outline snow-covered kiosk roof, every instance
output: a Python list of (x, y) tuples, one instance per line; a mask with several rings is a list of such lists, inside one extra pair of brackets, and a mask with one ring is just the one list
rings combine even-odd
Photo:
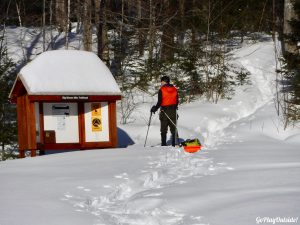
[(10, 96), (10, 98), (16, 97), (17, 93), (14, 94), (18, 81), (21, 81), (28, 95), (102, 95), (121, 95), (121, 92), (113, 76), (107, 67), (98, 57), (98, 56), (91, 52), (75, 50), (55, 50), (45, 52), (36, 57), (35, 59), (22, 68), (18, 75)]
[(25, 151), (31, 151), (32, 156), (36, 156), (36, 150), (61, 150), (111, 148), (117, 146), (117, 142), (116, 101), (121, 99), (121, 92), (114, 78), (109, 70), (103, 62), (93, 53), (84, 51), (68, 50), (56, 50), (42, 53), (31, 62), (22, 68), (17, 77), (10, 95), (11, 100), (17, 104), (18, 141), (19, 147), (20, 157), (25, 157)]

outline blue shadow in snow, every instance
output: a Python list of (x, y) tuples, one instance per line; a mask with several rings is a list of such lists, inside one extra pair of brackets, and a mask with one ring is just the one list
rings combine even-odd
[(122, 129), (118, 127), (117, 129), (118, 143), (118, 147), (121, 148), (125, 148), (129, 146), (130, 145), (136, 144), (135, 143), (127, 133)]

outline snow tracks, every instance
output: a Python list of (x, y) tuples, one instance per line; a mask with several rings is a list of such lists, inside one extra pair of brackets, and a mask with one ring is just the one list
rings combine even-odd
[(214, 175), (232, 169), (223, 163), (214, 163), (213, 159), (208, 157), (208, 153), (204, 151), (199, 154), (189, 154), (184, 152), (179, 147), (178, 149), (166, 147), (167, 148), (153, 148), (159, 155), (157, 161), (149, 161), (148, 165), (136, 174), (130, 175), (126, 173), (115, 175), (115, 178), (123, 179), (124, 181), (115, 186), (108, 184), (103, 185), (111, 190), (107, 194), (96, 196), (87, 196), (82, 186), (82, 196), (74, 196), (69, 193), (65, 194), (65, 200), (69, 201), (73, 204), (77, 211), (88, 212), (96, 216), (95, 225), (113, 225), (117, 224), (128, 225), (166, 225), (189, 224), (198, 225), (202, 224), (200, 216), (188, 216), (170, 206), (164, 197), (164, 193), (169, 191), (167, 187), (172, 187), (186, 183), (186, 178), (200, 178), (207, 175)]

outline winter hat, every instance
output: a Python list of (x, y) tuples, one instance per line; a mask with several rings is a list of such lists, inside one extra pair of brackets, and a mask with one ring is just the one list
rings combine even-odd
[(170, 82), (170, 78), (168, 76), (165, 76), (161, 77), (161, 83), (163, 81), (169, 84)]

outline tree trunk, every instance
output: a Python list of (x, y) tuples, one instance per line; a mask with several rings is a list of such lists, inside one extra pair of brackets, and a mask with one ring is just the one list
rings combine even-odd
[(174, 34), (175, 36), (174, 27), (169, 23), (171, 23), (170, 19), (173, 15), (172, 8), (171, 9), (172, 6), (169, 1), (170, 0), (165, 0), (164, 2), (164, 6), (166, 14), (165, 21), (163, 21), (164, 24), (162, 30), (162, 35), (161, 44), (162, 42), (161, 49), (161, 59), (164, 60), (173, 59), (173, 55), (174, 49), (173, 51), (174, 45)]
[[(292, 29), (289, 23), (291, 20), (296, 18), (296, 16), (295, 12), (293, 8), (292, 0), (285, 0), (284, 3), (284, 19), (283, 32), (285, 35), (289, 35), (292, 33)], [(287, 53), (293, 53), (293, 54), (297, 53), (297, 46), (290, 43), (287, 42), (289, 41), (284, 41), (284, 47), (283, 51)]]
[(20, 10), (20, 6), (16, 1), (16, 7), (18, 16), (19, 26), (22, 27), (21, 13)]
[(142, 0), (137, 0), (137, 5), (138, 27), (138, 45), (139, 55), (140, 57), (144, 55), (144, 48), (146, 43), (146, 39), (144, 33), (144, 31), (142, 29), (143, 25), (142, 18)]
[(65, 31), (65, 29), (67, 21), (67, 13), (66, 4), (65, 0), (56, 0), (55, 9), (55, 17), (58, 28), (59, 31), (61, 32)]
[(212, 97), (213, 96), (211, 84), (210, 74), (209, 67), (209, 42), (210, 32), (211, 14), (211, 2), (212, 1), (208, 0), (207, 13), (207, 27), (206, 42), (204, 48), (205, 46), (205, 62), (204, 66), (206, 81), (206, 96), (207, 100), (210, 100)]
[(45, 26), (46, 20), (46, 13), (45, 11), (46, 5), (45, 1), (47, 0), (43, 0), (43, 13), (42, 22), (42, 26), (43, 42), (43, 53), (46, 49), (46, 42), (45, 44), (46, 40), (46, 27), (45, 29), (46, 24)]
[(84, 10), (83, 27), (83, 42), (84, 50), (88, 51), (92, 51), (92, 32), (91, 15), (91, 0), (85, 0), (84, 3)]
[(68, 33), (69, 35), (70, 25), (70, 3), (71, 5), (70, 0), (67, 0), (67, 15), (65, 27), (65, 48), (68, 49), (69, 45), (69, 37)]
[(99, 24), (98, 33), (98, 54), (99, 58), (103, 60), (106, 64), (107, 65), (109, 65), (109, 59), (110, 61), (109, 54), (108, 42), (107, 33), (107, 15), (106, 10), (107, 0), (101, 0), (100, 12), (99, 20), (100, 20)]
[(185, 11), (185, 0), (179, 0), (179, 4), (180, 18), (180, 28), (178, 32), (177, 30), (177, 36), (178, 41), (177, 41), (180, 46), (183, 46), (184, 42), (185, 32), (185, 25), (184, 21)]
[(102, 9), (101, 8), (101, 0), (94, 0), (95, 10), (95, 17), (94, 15), (95, 20), (95, 24), (97, 32), (97, 53), (100, 58), (101, 47), (100, 44), (102, 42), (99, 42), (101, 33), (100, 30), (100, 25), (101, 21), (100, 17), (100, 13)]
[(149, 60), (152, 60), (153, 58), (153, 54), (155, 38), (154, 19), (154, 12), (153, 1), (151, 0), (149, 2), (149, 42), (148, 40), (149, 44)]
[(195, 13), (197, 9), (196, 0), (193, 0), (192, 3), (192, 16), (193, 20), (191, 32), (192, 32), (191, 40), (191, 44), (194, 45), (196, 44), (196, 32), (194, 18), (196, 17), (196, 13)]
[(53, 37), (52, 24), (53, 26), (52, 22), (53, 23), (53, 0), (50, 0), (49, 11), (49, 19), (50, 35), (50, 48), (52, 49), (54, 48)]
[(76, 0), (76, 7), (75, 5), (76, 10), (75, 12), (77, 20), (77, 24), (76, 31), (77, 33), (81, 32), (82, 26), (82, 21), (83, 15), (82, 10), (83, 12), (83, 6), (81, 0)]

